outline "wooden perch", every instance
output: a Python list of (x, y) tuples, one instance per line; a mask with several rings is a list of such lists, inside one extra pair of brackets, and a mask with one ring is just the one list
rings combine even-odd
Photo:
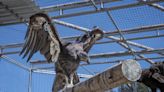
[(104, 71), (105, 72), (100, 73), (89, 79), (83, 82), (79, 83), (75, 85), (71, 88), (66, 89), (64, 92), (103, 92), (105, 91), (113, 88), (123, 84), (126, 83), (133, 81), (135, 81), (139, 79), (141, 75), (142, 70), (140, 66), (137, 62), (138, 61), (132, 60), (129, 60), (125, 61), (116, 65), (111, 68)]

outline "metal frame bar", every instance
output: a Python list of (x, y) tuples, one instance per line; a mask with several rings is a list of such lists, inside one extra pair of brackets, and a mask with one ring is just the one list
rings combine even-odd
[[(92, 59), (97, 58), (109, 58), (113, 57), (126, 56), (130, 55), (130, 52), (126, 51), (123, 51), (119, 52), (106, 53), (94, 54), (90, 55), (91, 60)], [(145, 50), (135, 51), (133, 52), (137, 55), (144, 54), (150, 54), (164, 52), (164, 49), (162, 48), (161, 49), (149, 50)], [(20, 65), (20, 64), (13, 60), (9, 58), (5, 57), (4, 56), (3, 54), (2, 57), (3, 58), (4, 58), (8, 60), (13, 61), (12, 63), (16, 64), (23, 67), (24, 68), (25, 66)], [(44, 63), (46, 62), (41, 62), (41, 60), (39, 61), (33, 61), (31, 62), (32, 64), (37, 63)], [(146, 59), (144, 58), (143, 58), (144, 60)], [(26, 70), (27, 68), (28, 67), (25, 68)]]
[(92, 30), (82, 27), (80, 27), (80, 26), (69, 23), (59, 20), (54, 19), (52, 20), (53, 22), (54, 23), (65, 26), (71, 28), (84, 32), (87, 32)]
[[(55, 22), (62, 25), (72, 28), (79, 30), (79, 29), (84, 32), (90, 31), (91, 30), (86, 28), (80, 27), (79, 26), (72, 24), (61, 21), (55, 20), (53, 21)], [(160, 25), (150, 26), (150, 29), (154, 30), (152, 29), (158, 29), (159, 26), (162, 30), (163, 29), (163, 25), (162, 24)], [(136, 43), (135, 44), (132, 42), (128, 43), (135, 46), (138, 46), (145, 49), (146, 48), (147, 50), (147, 47)], [(134, 29), (134, 33), (136, 33), (135, 30), (139, 29), (143, 30), (147, 30), (148, 32), (149, 27), (142, 27), (140, 28), (136, 28)], [(116, 41), (110, 41), (113, 42), (120, 41), (120, 42), (122, 41), (118, 38), (111, 36), (106, 36), (113, 39), (114, 40)], [(146, 38), (144, 37), (142, 38), (137, 38), (127, 39), (129, 40), (142, 39)], [(102, 43), (100, 44), (107, 43), (107, 42), (100, 42), (97, 44), (99, 44)], [(20, 45), (16, 45), (15, 47), (18, 47), (23, 44), (18, 44)], [(13, 47), (11, 45), (7, 45), (6, 47)], [(153, 49), (148, 47), (148, 49), (154, 50)], [(146, 61), (153, 62), (149, 60), (148, 60)], [(20, 52), (18, 51), (16, 52), (14, 53), (16, 53)], [(77, 38), (75, 37), (70, 37), (73, 38)], [(10, 53), (6, 53), (6, 54), (10, 54)], [(143, 56), (139, 56), (142, 57), (143, 59)], [(152, 38), (151, 35), (150, 38)], [(154, 36), (157, 37), (159, 36)], [(145, 37), (148, 38), (150, 37)], [(67, 39), (69, 38), (64, 38)], [(3, 47), (2, 45), (1, 47)], [(109, 40), (108, 42), (109, 43)], [(12, 51), (11, 53), (12, 54)]]
[[(124, 35), (128, 34), (132, 34), (145, 32), (149, 32), (158, 30), (161, 31), (159, 30), (164, 30), (164, 24), (156, 24), (158, 25), (145, 26), (139, 27), (128, 29), (123, 30), (121, 31)], [(111, 36), (119, 35), (118, 34), (118, 32), (116, 31), (112, 31), (110, 32), (106, 32), (106, 35)]]
[[(31, 70), (35, 73), (41, 73), (46, 74), (55, 75), (56, 74), (55, 71), (42, 69), (34, 69), (36, 70)], [(83, 74), (79, 74), (77, 75), (81, 78), (90, 78), (94, 75)]]
[[(27, 6), (18, 6), (10, 7), (10, 9), (15, 10), (23, 9), (26, 8), (24, 9), (29, 8), (37, 7), (33, 5), (29, 5)], [(4, 10), (2, 9), (5, 8), (4, 6), (0, 6), (0, 11)]]
[[(158, 30), (163, 30), (164, 28), (164, 24), (156, 24), (158, 25), (145, 26), (139, 27), (128, 29), (123, 30), (121, 31), (124, 35), (127, 34), (140, 33), (144, 32), (148, 32)], [(65, 26), (71, 28), (84, 32), (91, 31), (91, 30), (87, 28), (81, 27), (77, 25), (65, 22), (60, 20), (54, 19), (53, 22), (57, 24)], [(105, 32), (105, 36), (112, 36), (119, 35), (118, 31), (112, 31), (108, 32)]]
[[(106, 53), (92, 54), (88, 56), (92, 59), (105, 58), (110, 58), (124, 56), (128, 56), (132, 54), (128, 51), (119, 51), (121, 52), (116, 52)], [(133, 51), (136, 55), (138, 55), (143, 54), (154, 54), (162, 52), (164, 52), (164, 48), (160, 48), (160, 49), (151, 50), (147, 50)], [(30, 63), (33, 64), (46, 64), (48, 63), (44, 60), (36, 60), (38, 61), (34, 60), (31, 60)], [(144, 57), (141, 55), (143, 57), (141, 58), (140, 59), (136, 58), (136, 60), (143, 60), (152, 59), (150, 58), (143, 58)], [(148, 63), (154, 63), (152, 62), (148, 61), (150, 62)]]
[(0, 1), (0, 5), (4, 7), (5, 7), (5, 9), (11, 13), (11, 14), (15, 16), (15, 18), (20, 20), (21, 22), (25, 22), (24, 21), (23, 17), (21, 17), (16, 13), (12, 10), (6, 5), (1, 2)]
[(10, 62), (8, 63), (11, 63), (19, 67), (28, 71), (31, 70), (26, 66), (13, 59), (5, 55), (3, 55), (0, 57), (6, 60)]
[(29, 79), (28, 88), (28, 92), (32, 92), (32, 73), (33, 73), (31, 69), (30, 68), (29, 75)]
[[(88, 1), (83, 1), (79, 2), (75, 2), (64, 4), (58, 5), (51, 7), (53, 6), (47, 7), (41, 7), (42, 10), (40, 11), (46, 12), (50, 12), (51, 10), (55, 10), (55, 8), (58, 12), (59, 11), (66, 9), (71, 9), (75, 8), (82, 7), (90, 6), (92, 4)], [(26, 7), (14, 7), (16, 8), (12, 7), (7, 9), (11, 11), (9, 12), (7, 12), (3, 14), (3, 16), (1, 14), (1, 17), (6, 17), (6, 18), (12, 16), (11, 13), (12, 15), (14, 10), (14, 15), (16, 15), (18, 19), (18, 14), (19, 15), (20, 15), (24, 17), (26, 20), (26, 18), (30, 17), (28, 16), (34, 13), (34, 11), (32, 12), (28, 11), (30, 12), (22, 11), (19, 10)], [(121, 1), (119, 0), (103, 0), (104, 3), (114, 2), (117, 1)], [(16, 19), (8, 19), (10, 20), (5, 20), (7, 21), (11, 20), (17, 22), (21, 22), (23, 21), (19, 21)], [(96, 4), (100, 4), (100, 1), (99, 0), (95, 0)], [(22, 22), (27, 21), (25, 20)], [(36, 12), (38, 12), (37, 10)], [(63, 15), (62, 13), (61, 15)]]
[(118, 26), (116, 22), (113, 18), (110, 12), (108, 11), (106, 12), (109, 18), (112, 22), (114, 26), (117, 30), (120, 36), (121, 40), (123, 40), (124, 44), (128, 47), (125, 48), (129, 50), (127, 51), (130, 51), (132, 56), (135, 58), (137, 58), (135, 54), (132, 49), (132, 48), (129, 44), (128, 42), (127, 44), (127, 39), (126, 39), (121, 31)]
[[(126, 61), (124, 60), (113, 60), (115, 61), (111, 61), (97, 62), (92, 62), (89, 64), (81, 64), (80, 66), (92, 65), (101, 64), (107, 64), (116, 63), (120, 63), (122, 61)], [(148, 60), (146, 59), (150, 60), (163, 59), (164, 59), (164, 57), (155, 57), (151, 58), (138, 58), (134, 60), (140, 61), (143, 60)], [(151, 63), (150, 62), (150, 64), (151, 64)]]
[[(68, 27), (80, 30), (83, 30), (85, 32), (89, 31), (91, 29), (89, 29), (82, 27), (69, 23), (64, 22), (60, 23), (58, 21), (58, 24), (65, 25), (65, 24), (70, 25), (66, 27)], [(153, 50), (153, 48), (143, 45), (129, 41), (127, 41), (128, 44), (141, 48), (151, 50)], [(115, 40), (120, 40), (120, 38), (112, 36), (107, 36), (105, 35), (106, 38), (109, 38)], [(159, 53), (160, 55), (164, 55), (163, 53)]]
[[(145, 59), (147, 57), (143, 56), (145, 55), (139, 54), (141, 55), (136, 55), (139, 57), (144, 59), (146, 60), (145, 61), (149, 62), (147, 63), (153, 64), (155, 62), (149, 59)], [(128, 46), (124, 43), (122, 42), (118, 42), (121, 46), (128, 50)], [(133, 48), (132, 51), (135, 51)]]
[[(55, 23), (66, 26), (72, 28), (83, 31), (84, 32), (90, 31), (91, 30), (83, 27), (82, 27), (69, 23), (68, 23), (61, 21), (58, 20), (54, 20)], [(162, 24), (158, 24), (160, 25), (149, 26), (151, 27), (145, 27), (130, 29), (129, 32), (133, 30), (135, 32), (131, 32), (134, 33), (138, 32), (135, 30), (139, 29), (143, 31), (144, 32), (150, 31), (148, 29), (152, 30), (159, 29), (163, 29), (164, 25)], [(123, 40), (119, 40), (121, 39), (116, 37), (110, 36), (107, 35), (110, 33), (106, 33), (105, 36), (106, 37), (111, 39), (115, 41), (98, 42), (96, 43), (100, 44), (113, 42), (117, 42), (117, 41), (121, 42)], [(152, 50), (154, 49), (140, 44), (128, 41), (127, 42), (131, 45), (136, 46), (140, 48), (151, 50)], [(131, 38), (126, 40), (136, 40), (148, 38), (161, 37), (163, 37), (163, 35), (157, 35), (155, 36), (142, 37), (136, 38)], [(23, 46), (23, 44), (15, 44), (15, 47), (14, 45), (10, 45), (0, 46), (0, 48), (4, 49), (5, 48), (9, 48), (14, 47), (14, 48)], [(6, 52), (2, 54), (15, 54), (20, 52), (21, 51), (16, 51), (14, 52)], [(77, 38), (76, 36), (74, 37), (67, 37), (63, 39), (70, 39)], [(129, 31), (122, 31), (126, 33), (127, 32)], [(163, 55), (163, 53), (159, 53), (162, 55)]]
[(147, 4), (150, 6), (160, 10), (163, 12), (164, 11), (164, 7), (158, 4)]
[[(123, 52), (125, 51), (120, 51), (120, 52), (106, 53), (94, 54), (90, 55), (90, 58), (94, 58), (92, 59), (97, 58), (108, 58), (113, 57), (126, 56), (131, 54), (131, 53), (127, 51)], [(162, 49), (149, 50), (145, 50), (135, 51), (133, 52), (137, 55), (142, 54), (151, 54), (155, 53), (164, 52), (164, 48), (160, 48)]]
[[(108, 11), (106, 12), (113, 24), (117, 30), (118, 33), (122, 39), (123, 40), (125, 41), (123, 42), (117, 42), (126, 49), (129, 50), (136, 60), (137, 57), (135, 56), (139, 56), (141, 58), (145, 58), (145, 56), (141, 55), (137, 55), (132, 51), (136, 51), (134, 49), (133, 50), (129, 44), (128, 42), (127, 44), (127, 39), (124, 38), (126, 37), (124, 37), (122, 32), (119, 28), (116, 23), (116, 20), (115, 22), (110, 12)], [(146, 59), (146, 61), (152, 64), (155, 62), (149, 59)]]
[(19, 51), (12, 51), (10, 52), (4, 52), (0, 54), (0, 56), (2, 55), (6, 55), (17, 54), (21, 52)]
[[(54, 19), (61, 18), (66, 18), (70, 17), (83, 15), (96, 13), (105, 12), (110, 10), (110, 11), (122, 9), (135, 7), (142, 6), (146, 4), (148, 4), (162, 2), (161, 0), (154, 0), (150, 1), (142, 2), (137, 2), (129, 4), (115, 6), (108, 8), (103, 8), (96, 10), (92, 10), (80, 12), (77, 12), (68, 14), (64, 14), (56, 16), (51, 17)], [(79, 3), (78, 2), (74, 2), (74, 3), (65, 4), (57, 6), (46, 7), (42, 7), (41, 10), (41, 11), (46, 12), (50, 12), (54, 11), (52, 12), (63, 9), (64, 8), (68, 8), (66, 9), (73, 8), (77, 8), (81, 5), (78, 6)], [(2, 24), (0, 24), (0, 26), (8, 24), (12, 24), (21, 23), (20, 21), (16, 20), (12, 20), (12, 22), (5, 22)], [(119, 0), (114, 0), (111, 2), (116, 1), (121, 1)], [(86, 2), (86, 1), (82, 3), (86, 4), (88, 2)], [(104, 4), (106, 1), (106, 0), (103, 0), (105, 1), (101, 0), (103, 1)], [(99, 4), (103, 3), (101, 1), (100, 0)], [(90, 1), (87, 1), (90, 2), (91, 6), (92, 5)], [(108, 2), (110, 1), (107, 0)]]
[[(153, 7), (162, 11), (164, 11), (164, 7), (158, 4), (154, 3), (150, 4), (147, 4), (148, 6)], [(143, 0), (137, 0), (140, 2), (146, 2)]]
[[(98, 6), (97, 8), (96, 4), (94, 0), (90, 0), (90, 1), (94, 7), (96, 11), (97, 9), (98, 11)], [(101, 5), (101, 0), (100, 3)]]
[(156, 3), (159, 2), (163, 2), (160, 0), (154, 0), (150, 1), (142, 2), (137, 2), (129, 4), (123, 5), (115, 6), (108, 8), (104, 8), (96, 10), (92, 10), (80, 12), (77, 12), (66, 14), (61, 15), (57, 16), (53, 16), (52, 19), (65, 18), (76, 16), (86, 15), (87, 14), (91, 14), (103, 12), (117, 10), (122, 9), (135, 7), (142, 6), (146, 4)]
[[(90, 31), (90, 29), (78, 26), (79, 25), (70, 24), (72, 23), (62, 22), (57, 22), (58, 24), (66, 26), (65, 25), (67, 25), (67, 27), (73, 28), (74, 29), (81, 30), (85, 32)], [(153, 50), (153, 48), (147, 46), (137, 43), (129, 41), (126, 42), (129, 44), (140, 48), (149, 50)], [(119, 42), (120, 38), (112, 36), (105, 35), (105, 37), (113, 40), (118, 40)], [(164, 55), (163, 53), (159, 53), (160, 55)], [(76, 37), (71, 37), (74, 38)], [(55, 22), (55, 21), (54, 20), (54, 22)], [(135, 29), (134, 28), (134, 30), (135, 30)], [(147, 38), (148, 38), (148, 37), (147, 36)]]
[[(21, 2), (17, 1), (19, 2), (15, 1), (10, 3), (9, 1), (9, 3), (6, 1), (3, 2), (2, 0), (0, 3), (0, 8), (1, 6), (0, 13), (1, 13), (0, 16), (1, 20), (0, 18), (1, 22), (0, 25), (6, 25), (10, 24), (23, 23), (27, 21), (26, 19), (28, 19), (28, 17), (35, 13), (40, 11), (39, 7), (37, 6), (33, 0), (29, 0), (27, 1), (23, 1)], [(18, 4), (17, 6), (13, 6), (14, 3)], [(22, 4), (24, 5), (21, 5)]]
[[(25, 18), (27, 18), (33, 14), (37, 13), (35, 12), (37, 11), (21, 11), (23, 12), (19, 11), (15, 11), (15, 9), (14, 12), (16, 12), (17, 15), (20, 15), (24, 17)], [(9, 12), (5, 13), (4, 13), (0, 15), (0, 18), (7, 18), (12, 19), (10, 17), (14, 16)], [(22, 21), (25, 22), (26, 22), (26, 20)], [(15, 19), (15, 21), (16, 21), (16, 20)]]
[[(41, 10), (45, 12), (51, 12), (60, 11), (61, 9), (64, 10), (72, 9), (84, 7), (93, 5), (92, 4), (92, 2), (91, 2), (88, 0), (89, 1), (85, 0), (87, 1), (75, 2), (74, 2), (63, 4), (57, 5), (45, 7), (41, 7)], [(118, 1), (122, 1), (120, 0), (100, 0), (102, 1), (98, 0), (94, 0), (95, 4), (101, 4), (102, 2), (105, 3), (109, 3)]]
[(4, 45), (0, 45), (0, 48), (3, 49), (18, 48), (19, 48), (23, 46), (23, 43), (14, 43), (12, 44)]
[[(163, 31), (164, 28), (164, 24), (157, 24), (159, 25), (146, 26), (134, 28), (122, 30), (122, 32), (124, 35), (128, 34), (132, 34), (145, 32), (156, 31), (156, 30)], [(66, 26), (70, 28), (76, 29), (81, 31), (84, 32), (90, 31), (90, 29), (82, 27), (72, 24), (57, 20), (54, 20), (55, 23)], [(23, 46), (23, 43), (14, 43), (12, 44), (4, 45), (0, 45), (0, 48), (3, 49), (15, 48), (19, 48)], [(120, 40), (115, 37), (112, 36), (118, 35), (118, 32), (116, 31), (112, 31), (110, 32), (105, 32), (105, 36), (110, 36), (111, 39), (116, 40)], [(80, 36), (74, 36), (72, 37), (63, 37), (63, 39), (68, 40), (73, 40), (77, 38), (78, 37)], [(146, 46), (145, 48), (147, 48)]]
[[(138, 40), (146, 39), (155, 38), (164, 37), (164, 34), (160, 35), (156, 35), (146, 36), (140, 37), (128, 38), (125, 40), (129, 41)], [(124, 42), (124, 40), (120, 39), (116, 40), (108, 41), (101, 42), (97, 42), (97, 44), (111, 43), (116, 42)]]
[[(109, 61), (111, 60), (107, 61), (94, 62), (90, 62), (90, 64), (85, 64), (87, 63), (80, 64), (80, 66), (92, 65), (101, 64), (108, 64), (115, 63), (119, 63), (123, 61), (125, 61), (125, 59), (119, 59), (121, 60), (117, 60)], [(149, 60), (153, 60), (164, 59), (164, 57), (154, 57), (150, 58), (140, 58), (134, 59), (138, 61), (147, 60), (148, 59)], [(46, 60), (33, 60), (35, 61), (31, 61), (31, 62), (33, 65), (40, 64), (47, 64)], [(33, 68), (36, 69), (54, 69), (54, 67), (40, 67), (38, 68)], [(149, 63), (149, 62), (148, 61), (148, 63)], [(151, 63), (150, 62), (150, 64), (151, 64)]]
[[(154, 4), (154, 3), (159, 2), (161, 2), (161, 0), (151, 0), (153, 1), (145, 2), (140, 2), (124, 5), (116, 6), (108, 8), (103, 8), (99, 9), (95, 7), (96, 10), (85, 11), (83, 12), (78, 12), (67, 14), (62, 14), (56, 17), (51, 17), (54, 18), (64, 18), (82, 15), (89, 14), (98, 13), (111, 10), (115, 10), (128, 8), (140, 6), (147, 4), (150, 6), (157, 8), (163, 11), (163, 7), (159, 6), (158, 4)], [(163, 37), (164, 35), (154, 35), (156, 36), (151, 36), (135, 38), (126, 39), (127, 43), (130, 45), (136, 46), (140, 48), (146, 49), (147, 50), (136, 51), (132, 49), (133, 52), (141, 58), (136, 58), (136, 60), (145, 60), (151, 63), (153, 63), (153, 61), (151, 60), (158, 59), (163, 59), (164, 57), (161, 57), (147, 58), (140, 54), (150, 54), (157, 53), (161, 55), (164, 55), (163, 52), (164, 52), (164, 48), (158, 49), (154, 49), (150, 47), (146, 46), (136, 43), (127, 40), (137, 40), (149, 38), (159, 37)], [(88, 1), (80, 2), (81, 4), (78, 2), (66, 4), (61, 5), (57, 6), (42, 8), (42, 10), (48, 12), (61, 10), (70, 9), (88, 6), (99, 4), (117, 1), (121, 1), (119, 0), (92, 0)], [(11, 63), (16, 65), (21, 68), (26, 70), (29, 71), (29, 85), (28, 92), (31, 92), (32, 72), (38, 73), (55, 74), (55, 72), (53, 71), (47, 71), (46, 69), (47, 72), (37, 69), (28, 68), (28, 67), (20, 63), (15, 60), (8, 57), (7, 54), (15, 54), (21, 52), (19, 51), (15, 51), (11, 52), (1, 52), (0, 55), (3, 59), (5, 59)], [(159, 25), (147, 26), (139, 28), (129, 29), (122, 31), (121, 31), (124, 35), (126, 34), (130, 34), (144, 32), (148, 32), (158, 30), (162, 30), (164, 29), (164, 25), (162, 24)], [(130, 55), (131, 54), (127, 51), (125, 52), (119, 52), (107, 53), (95, 54), (89, 56), (92, 58), (108, 58), (113, 57)], [(126, 44), (119, 38), (112, 36), (115, 35), (119, 35), (119, 32), (113, 31), (111, 32), (109, 32), (105, 33), (105, 37), (114, 40), (110, 42), (117, 42), (122, 46), (127, 49), (128, 48)], [(82, 32), (86, 32), (91, 30), (89, 29), (72, 24), (57, 20), (54, 20), (55, 23), (61, 24), (65, 26), (79, 30), (81, 30)], [(0, 46), (1, 51), (3, 50), (1, 49), (14, 48), (18, 48), (23, 46), (23, 42), (22, 44), (16, 44), (12, 45)], [(114, 61), (100, 62), (91, 63), (90, 65), (98, 64), (117, 63), (121, 61), (122, 60), (118, 60)], [(91, 76), (93, 75), (80, 74), (79, 73), (80, 77), (87, 78), (93, 77)], [(21, 17), (12, 11), (10, 10), (8, 10), (12, 13), (19, 19), (21, 19)], [(23, 7), (12, 7), (12, 9), (21, 9), (25, 7)], [(76, 36), (74, 37), (68, 37), (63, 39), (72, 39), (76, 38)], [(106, 42), (110, 43), (109, 41), (105, 42), (96, 42), (99, 44), (108, 43)], [(32, 62), (32, 64), (38, 64), (36, 63), (38, 62)], [(79, 66), (83, 66), (88, 64), (82, 64)], [(39, 61), (38, 63), (42, 63)], [(7, 7), (5, 6), (4, 6), (2, 7)], [(7, 10), (9, 9), (7, 8), (6, 8)]]
[[(155, 38), (164, 37), (164, 35), (155, 35), (153, 36), (147, 36), (141, 37), (131, 38), (125, 39), (128, 41), (138, 40), (145, 39)], [(120, 43), (120, 42), (124, 43), (124, 41), (120, 39), (116, 39), (118, 40), (115, 39), (114, 40), (108, 41), (95, 42), (97, 43), (95, 44), (106, 44), (116, 42)], [(18, 50), (16, 51), (12, 51), (0, 53), (0, 55), (4, 55), (17, 54), (21, 52)], [(20, 44), (20, 47), (22, 47), (22, 44)], [(145, 48), (144, 48), (142, 49), (147, 49)], [(153, 50), (152, 47), (151, 50)], [(163, 55), (163, 53), (160, 54)], [(135, 44), (134, 46), (136, 46)], [(130, 44), (131, 46), (131, 43)], [(139, 44), (139, 46), (140, 46), (140, 45)], [(14, 47), (14, 46), (13, 45), (13, 47)]]

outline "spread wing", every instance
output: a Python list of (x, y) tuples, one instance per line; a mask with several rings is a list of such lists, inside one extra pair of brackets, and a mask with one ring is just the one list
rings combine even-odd
[(52, 62), (50, 61), (56, 62), (58, 58), (61, 48), (61, 42), (56, 31), (54, 27), (51, 23), (51, 21), (49, 17), (45, 14), (41, 13), (37, 13), (37, 14), (31, 16), (30, 19), (30, 20), (26, 35), (25, 36), (25, 43), (21, 52), (20, 55), (24, 53), (23, 58), (27, 56), (28, 56), (27, 62), (28, 61), (29, 61), (35, 52), (40, 51), (41, 54), (44, 55), (48, 62)]
[(97, 28), (95, 29), (94, 29), (91, 31), (78, 38), (77, 39), (76, 41), (84, 44), (84, 50), (88, 53), (91, 48), (96, 41), (101, 39), (102, 38), (104, 34), (103, 31)]

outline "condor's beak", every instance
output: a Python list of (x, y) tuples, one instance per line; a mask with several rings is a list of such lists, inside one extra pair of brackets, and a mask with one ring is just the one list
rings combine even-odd
[(79, 56), (80, 60), (89, 64), (91, 63), (88, 61), (90, 61), (89, 57), (87, 53), (80, 53)]

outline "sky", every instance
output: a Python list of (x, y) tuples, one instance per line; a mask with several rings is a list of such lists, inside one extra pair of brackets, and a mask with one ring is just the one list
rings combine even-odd
[[(120, 30), (122, 30), (139, 27), (146, 26), (155, 25), (164, 23), (164, 13), (159, 10), (149, 6), (141, 6), (139, 7), (130, 8), (112, 11), (110, 12), (112, 16)], [(1, 58), (0, 61), (0, 92), (28, 92), (29, 72), (13, 64), (6, 60)], [(101, 13), (99, 13), (87, 15), (78, 16), (74, 17), (58, 19), (60, 20), (77, 25), (87, 28), (91, 29), (95, 26), (97, 26), (106, 32), (110, 32), (116, 30), (116, 29), (111, 21), (105, 12)], [(28, 27), (24, 24), (18, 24), (14, 25), (0, 26), (0, 45), (4, 45), (16, 43), (22, 43), (24, 42), (24, 38), (27, 28)], [(52, 82), (53, 84), (54, 75), (43, 74), (37, 73), (32, 73), (32, 92), (51, 92)], [(123, 51), (128, 51), (122, 47), (117, 43), (107, 43), (105, 44), (100, 44), (94, 45), (89, 54), (109, 53)], [(115, 64), (103, 64), (99, 65), (91, 65), (80, 67), (79, 66), (78, 73), (93, 75), (101, 72), (105, 69), (109, 68), (110, 67)], [(148, 46), (154, 48), (163, 48), (164, 46), (164, 38), (162, 37), (160, 38), (147, 39), (141, 40), (136, 40), (132, 42), (134, 42)], [(61, 38), (62, 37), (67, 37), (72, 36), (83, 35), (84, 33), (80, 31), (66, 27), (56, 24), (55, 25), (55, 26)], [(40, 7), (44, 7), (54, 5), (66, 3), (70, 2), (83, 1), (81, 0), (34, 0), (36, 4)], [(123, 57), (118, 57), (110, 58), (112, 57), (106, 58), (92, 59), (91, 62), (110, 61), (121, 59), (121, 60), (132, 59), (133, 59), (133, 56), (125, 56)], [(157, 34), (157, 30), (152, 32), (148, 32), (135, 34), (129, 34), (127, 35), (123, 34), (125, 38), (141, 37), (146, 36), (150, 36), (156, 34)], [(26, 59), (22, 59), (18, 54), (13, 54), (15, 55), (6, 55), (9, 57), (13, 59), (26, 66), (30, 67), (31, 65), (28, 63), (26, 63)], [(123, 0), (118, 2), (105, 4), (105, 7), (109, 7), (119, 5), (131, 3), (136, 2), (136, 0)], [(66, 13), (77, 11), (81, 11), (93, 9), (95, 8), (92, 6), (88, 7), (71, 10), (67, 10)], [(44, 60), (43, 55), (42, 57), (39, 53), (35, 53), (37, 54), (33, 56), (32, 60)], [(142, 68), (147, 68), (151, 65), (144, 61), (139, 61), (140, 64)], [(39, 65), (34, 65), (31, 67), (37, 67), (54, 66), (51, 64), (43, 64)], [(144, 56), (149, 57), (155, 57), (160, 55), (154, 54), (147, 54)], [(57, 12), (52, 12), (48, 14), (50, 15), (48, 16), (55, 16), (59, 13)], [(21, 49), (19, 48), (15, 49), (7, 49), (4, 51), (16, 51)], [(158, 34), (164, 34), (164, 30), (160, 30)], [(133, 49), (138, 50), (142, 50), (142, 49), (131, 46)], [(105, 38), (100, 41), (106, 41), (111, 39), (107, 39)], [(164, 60), (162, 59), (160, 60), (155, 60), (156, 62), (159, 61)], [(158, 3), (163, 6), (164, 4), (164, 3)], [(97, 7), (101, 7), (98, 4)], [(120, 37), (118, 34), (116, 37)], [(80, 79), (83, 81), (86, 79)], [(116, 89), (115, 92), (119, 92)]]

